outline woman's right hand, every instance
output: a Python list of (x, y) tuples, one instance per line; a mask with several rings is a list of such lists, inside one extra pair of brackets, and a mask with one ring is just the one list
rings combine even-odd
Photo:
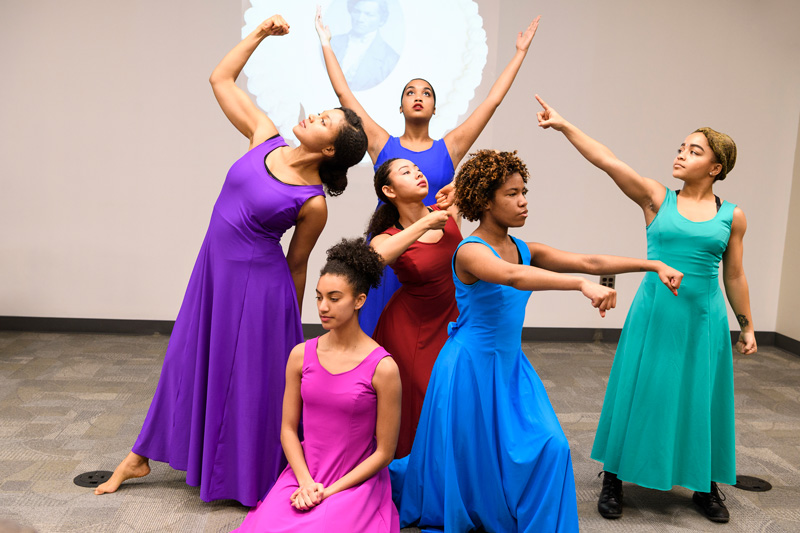
[(674, 295), (678, 296), (678, 288), (680, 287), (684, 274), (672, 268), (660, 261), (659, 262), (660, 264), (656, 272), (662, 282)]
[(448, 219), (451, 216), (449, 212), (442, 210), (434, 210), (427, 214), (424, 218), (425, 223), (428, 230), (439, 230), (444, 229)]
[(615, 290), (584, 279), (584, 281), (581, 286), (581, 290), (582, 294), (591, 300), (592, 306), (599, 309), (601, 317), (605, 317), (606, 311), (616, 306), (616, 292)]
[(312, 481), (311, 482), (300, 485), (293, 493), (290, 498), (291, 504), (294, 507), (299, 510), (308, 510), (319, 504), (323, 499), (324, 486), (320, 483), (316, 483)]
[(329, 27), (325, 26), (322, 20), (321, 10), (321, 6), (318, 5), (316, 9), (315, 24), (316, 30), (320, 39), (321, 44), (324, 46), (330, 44), (331, 37), (331, 33)]
[(561, 117), (559, 113), (551, 107), (537, 94), (535, 97), (544, 110), (537, 112), (538, 125), (544, 129), (551, 128), (561, 132), (568, 122)]

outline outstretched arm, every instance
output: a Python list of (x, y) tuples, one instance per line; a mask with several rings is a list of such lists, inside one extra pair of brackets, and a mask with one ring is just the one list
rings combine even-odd
[(319, 36), (327, 72), (333, 88), (341, 105), (354, 111), (362, 120), (364, 129), (368, 139), (368, 152), (373, 163), (377, 161), (378, 156), (389, 138), (389, 134), (370, 117), (350, 89), (330, 43), (331, 39), (330, 28), (324, 25), (321, 14), (321, 7), (317, 6), (315, 26)]
[(456, 168), (487, 124), (509, 90), (528, 52), (529, 47), (537, 29), (540, 18), (537, 16), (529, 25), (524, 32), (519, 32), (516, 41), (516, 52), (508, 64), (493, 85), (487, 97), (464, 122), (444, 136), (444, 140), (454, 166)]
[(212, 73), (209, 80), (218, 103), (229, 120), (238, 130), (250, 140), (250, 149), (277, 133), (277, 129), (272, 122), (235, 83), (242, 69), (254, 51), (265, 38), (271, 35), (280, 36), (289, 33), (289, 25), (280, 15), (276, 15), (263, 22), (228, 53), (217, 66)]
[(741, 331), (736, 347), (740, 353), (748, 355), (757, 352), (757, 347), (754, 332), (754, 327), (750, 307), (749, 288), (743, 268), (743, 239), (747, 226), (746, 218), (742, 210), (737, 207), (734, 211), (732, 226), (727, 248), (723, 256), (723, 281), (728, 299), (739, 323)]
[(386, 357), (378, 363), (373, 377), (372, 384), (377, 396), (376, 450), (359, 464), (341, 478), (323, 490), (323, 499), (356, 485), (372, 477), (379, 471), (389, 465), (394, 456), (399, 432), (401, 404), (401, 384), (399, 370), (394, 360), (390, 357)]
[(451, 216), (450, 212), (442, 210), (434, 210), (408, 227), (394, 235), (382, 234), (377, 235), (372, 238), (370, 245), (382, 257), (384, 264), (388, 265), (392, 264), (415, 242), (429, 230), (435, 230), (442, 229), (446, 226), (447, 219)]
[(573, 145), (588, 161), (608, 174), (622, 191), (627, 196), (643, 209), (647, 223), (651, 222), (658, 210), (665, 196), (666, 188), (661, 184), (654, 180), (641, 176), (629, 166), (617, 158), (607, 147), (587, 135), (562, 117), (540, 97), (535, 95), (543, 109), (537, 115), (539, 126), (545, 129), (552, 128), (563, 133)]
[(599, 309), (601, 316), (605, 316), (606, 310), (614, 308), (616, 304), (616, 291), (589, 281), (585, 278), (554, 272), (537, 267), (510, 263), (497, 257), (484, 245), (477, 243), (467, 243), (458, 250), (456, 257), (456, 275), (465, 283), (472, 283), (478, 280), (510, 286), (522, 290), (538, 291), (547, 290), (578, 290), (589, 299), (594, 307)]
[(286, 258), (295, 286), (299, 309), (301, 314), (306, 278), (308, 258), (324, 227), (327, 219), (327, 205), (323, 196), (316, 196), (307, 200), (300, 209), (296, 226), (289, 247)]
[(577, 272), (595, 275), (624, 273), (631, 272), (653, 272), (657, 273), (662, 283), (676, 296), (684, 274), (659, 261), (607, 255), (587, 254), (582, 254), (562, 251), (543, 244), (533, 242), (528, 244), (532, 257), (531, 265), (552, 271), (565, 273), (570, 272)]

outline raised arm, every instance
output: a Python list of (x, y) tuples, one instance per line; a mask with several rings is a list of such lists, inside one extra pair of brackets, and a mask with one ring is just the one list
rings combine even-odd
[(377, 396), (376, 450), (344, 476), (323, 490), (323, 499), (356, 485), (372, 477), (379, 471), (389, 465), (394, 456), (400, 427), (401, 397), (401, 384), (398, 366), (391, 357), (386, 357), (378, 363), (373, 377), (372, 384)]
[(458, 250), (456, 258), (456, 275), (464, 282), (469, 284), (479, 280), (497, 284), (506, 285), (522, 290), (538, 291), (549, 290), (577, 290), (591, 300), (592, 306), (599, 309), (601, 316), (605, 316), (606, 310), (614, 308), (616, 304), (616, 291), (589, 281), (585, 278), (554, 272), (537, 267), (510, 263), (497, 257), (484, 245), (477, 243), (467, 243)]
[(595, 275), (614, 274), (632, 272), (653, 272), (657, 273), (661, 282), (676, 296), (684, 274), (659, 261), (609, 255), (583, 254), (562, 251), (543, 244), (533, 243), (527, 243), (532, 255), (531, 265), (551, 271), (566, 273), (583, 273)]
[(250, 140), (250, 147), (255, 146), (277, 133), (277, 129), (272, 122), (235, 83), (242, 69), (254, 51), (265, 38), (272, 35), (278, 36), (285, 35), (289, 32), (289, 25), (280, 15), (276, 15), (263, 22), (229, 52), (215, 68), (209, 79), (216, 98), (223, 111), (232, 124), (245, 136)]
[(629, 166), (617, 158), (607, 147), (587, 135), (562, 117), (540, 97), (535, 95), (543, 109), (537, 115), (539, 126), (545, 129), (552, 128), (563, 133), (573, 145), (588, 161), (608, 174), (614, 181), (624, 194), (640, 206), (643, 210), (648, 224), (655, 216), (666, 194), (666, 188), (657, 181), (641, 176)]
[(327, 205), (323, 196), (316, 196), (307, 200), (300, 210), (297, 222), (286, 257), (287, 261), (295, 286), (299, 309), (301, 313), (307, 273), (308, 258), (324, 227), (327, 219)]
[(324, 25), (321, 14), (321, 7), (317, 6), (315, 25), (320, 41), (327, 72), (332, 86), (341, 105), (351, 109), (362, 119), (363, 127), (368, 139), (368, 152), (373, 163), (377, 161), (378, 156), (389, 138), (389, 134), (370, 117), (350, 89), (330, 43), (331, 39), (331, 33), (329, 27)]
[(730, 235), (727, 248), (723, 256), (723, 280), (727, 296), (741, 329), (736, 348), (740, 353), (748, 355), (757, 352), (757, 347), (754, 332), (754, 327), (750, 307), (749, 288), (743, 268), (743, 239), (747, 226), (746, 218), (742, 210), (737, 207), (734, 211)]
[(450, 212), (441, 210), (434, 210), (405, 229), (393, 235), (383, 234), (379, 234), (372, 238), (370, 245), (382, 257), (384, 264), (391, 265), (416, 241), (429, 230), (437, 230), (442, 229), (446, 226), (447, 219), (451, 216)]
[(500, 105), (510, 88), (528, 52), (529, 47), (537, 29), (540, 18), (537, 16), (529, 25), (524, 32), (519, 32), (516, 41), (516, 50), (514, 55), (493, 85), (487, 97), (472, 113), (465, 121), (443, 137), (454, 166), (456, 167), (488, 123), (496, 109)]

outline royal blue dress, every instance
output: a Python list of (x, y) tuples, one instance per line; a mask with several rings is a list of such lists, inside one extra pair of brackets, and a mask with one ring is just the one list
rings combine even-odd
[[(429, 192), (423, 201), (425, 205), (432, 205), (436, 203), (435, 195), (443, 187), (452, 181), (455, 169), (443, 139), (436, 140), (429, 149), (417, 152), (405, 148), (401, 145), (398, 137), (390, 137), (380, 153), (374, 166), (375, 172), (387, 159), (398, 158), (410, 160), (418, 167), (427, 178), (429, 185)], [(380, 286), (370, 290), (367, 300), (359, 313), (359, 322), (363, 331), (372, 336), (382, 311), (395, 292), (400, 288), (401, 284), (392, 270), (388, 268), (384, 270), (383, 278)]]
[[(402, 527), (416, 525), (424, 531), (466, 532), (479, 528), (491, 533), (578, 532), (578, 521), (575, 486), (569, 447), (542, 383), (521, 348), (521, 335), (526, 304), (532, 293), (479, 280), (469, 286), (461, 281), (453, 274), (460, 314), (456, 322), (450, 324), (449, 338), (434, 365), (411, 454), (390, 464), (393, 497), (398, 508)], [(523, 241), (514, 239), (523, 264), (530, 264), (530, 251)], [(485, 241), (473, 236), (460, 243), (480, 243), (490, 247)]]

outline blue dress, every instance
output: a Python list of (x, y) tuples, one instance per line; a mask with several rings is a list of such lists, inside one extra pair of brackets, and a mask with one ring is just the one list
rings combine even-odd
[[(469, 286), (462, 282), (453, 274), (460, 316), (449, 326), (450, 336), (434, 365), (411, 454), (390, 464), (393, 497), (398, 508), (402, 527), (417, 525), (424, 531), (466, 532), (480, 527), (489, 533), (578, 532), (578, 521), (575, 486), (569, 447), (542, 383), (521, 348), (521, 334), (526, 304), (532, 293), (479, 280)], [(531, 257), (527, 244), (514, 238), (524, 264), (529, 264)], [(472, 242), (489, 246), (485, 241), (473, 236), (463, 240), (459, 247)]]
[[(429, 186), (429, 191), (423, 202), (427, 205), (432, 205), (436, 203), (435, 195), (443, 187), (452, 181), (455, 171), (453, 163), (443, 139), (436, 140), (429, 149), (418, 152), (407, 149), (402, 146), (398, 137), (390, 137), (380, 153), (374, 166), (375, 172), (387, 159), (398, 158), (410, 160), (421, 170), (428, 180)], [(359, 322), (364, 332), (372, 336), (381, 313), (393, 294), (400, 288), (401, 284), (392, 270), (388, 268), (384, 270), (384, 275), (380, 286), (369, 291), (367, 300), (359, 313)]]

